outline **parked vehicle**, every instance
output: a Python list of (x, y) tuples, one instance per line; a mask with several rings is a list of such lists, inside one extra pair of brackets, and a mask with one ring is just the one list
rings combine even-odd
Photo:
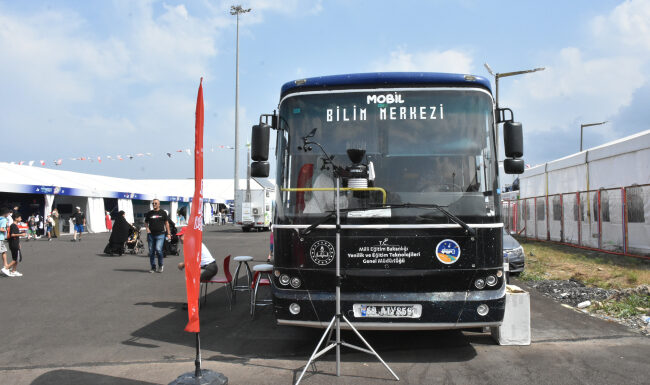
[(508, 262), (509, 268), (509, 272), (513, 275), (517, 275), (524, 271), (525, 265), (525, 253), (523, 248), (515, 238), (513, 238), (504, 228), (503, 233), (503, 248), (504, 264)]
[(243, 232), (248, 232), (252, 229), (264, 231), (270, 230), (272, 219), (272, 209), (275, 192), (273, 188), (267, 188), (265, 187), (261, 190), (251, 190), (248, 199), (246, 194), (246, 190), (237, 190), (237, 194), (236, 224), (241, 226)]
[(276, 208), (273, 220), (274, 244), (274, 273), (270, 284), (277, 324), (324, 328), (337, 307), (358, 329), (431, 330), (502, 325), (506, 299), (501, 237), (503, 224), (498, 198), (497, 125), (503, 123), (506, 173), (523, 173), (522, 125), (513, 121), (512, 111), (495, 105), (487, 79), (472, 75), (431, 73), (378, 73), (338, 75), (296, 80), (283, 84), (277, 114), (262, 114), (259, 125), (253, 127), (251, 141), (251, 176), (268, 178), (270, 129), (276, 129)]

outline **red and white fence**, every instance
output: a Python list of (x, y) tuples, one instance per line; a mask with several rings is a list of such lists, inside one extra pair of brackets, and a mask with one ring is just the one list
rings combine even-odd
[(650, 259), (650, 185), (635, 185), (627, 187), (576, 192), (520, 199), (502, 199), (502, 214), (506, 230), (533, 239), (557, 242), (614, 253)]

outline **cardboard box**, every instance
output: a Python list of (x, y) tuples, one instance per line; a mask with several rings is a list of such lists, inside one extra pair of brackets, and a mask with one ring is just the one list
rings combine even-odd
[(491, 328), (491, 336), (501, 345), (530, 345), (531, 341), (530, 318), (530, 297), (529, 293), (514, 285), (508, 285), (506, 289), (506, 299), (504, 319), (501, 326)]

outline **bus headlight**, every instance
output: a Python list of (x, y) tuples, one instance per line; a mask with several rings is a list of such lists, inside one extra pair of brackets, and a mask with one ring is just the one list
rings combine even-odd
[(279, 280), (281, 284), (286, 286), (287, 285), (290, 283), (290, 277), (286, 274), (282, 274), (279, 278)]
[(295, 315), (299, 314), (300, 310), (300, 305), (296, 303), (291, 303), (289, 307), (289, 310), (291, 314)]
[(494, 275), (490, 275), (486, 277), (486, 284), (489, 286), (495, 286), (497, 282), (497, 278)]
[(482, 304), (477, 307), (477, 312), (480, 316), (484, 316), (488, 314), (489, 310), (489, 308), (486, 304)]
[(301, 286), (301, 281), (298, 277), (294, 277), (290, 279), (290, 284), (292, 288), (296, 289)]
[(477, 289), (483, 289), (485, 286), (485, 280), (481, 278), (480, 278), (476, 280), (474, 284)]

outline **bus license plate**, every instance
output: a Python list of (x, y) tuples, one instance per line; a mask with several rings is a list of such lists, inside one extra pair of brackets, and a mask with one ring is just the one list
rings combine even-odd
[(419, 304), (354, 304), (353, 307), (354, 316), (357, 318), (420, 318), (422, 313), (422, 306)]

